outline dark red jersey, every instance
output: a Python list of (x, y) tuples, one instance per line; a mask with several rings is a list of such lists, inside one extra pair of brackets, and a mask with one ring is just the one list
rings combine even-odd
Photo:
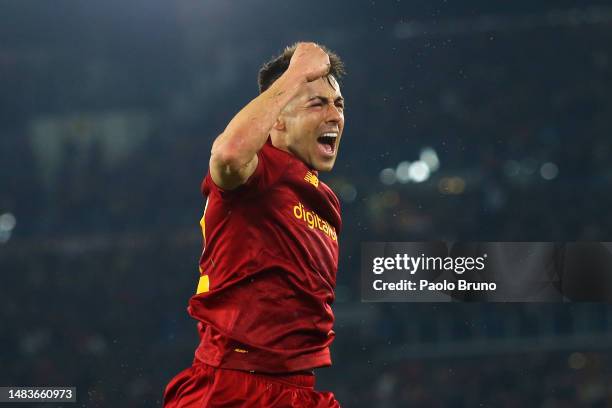
[(225, 191), (216, 186), (208, 173), (202, 184), (202, 192), (207, 198), (201, 223), (204, 237), (204, 250), (200, 260), (200, 280), (197, 292), (190, 300), (189, 313), (199, 321), (200, 344), (196, 352), (196, 359), (211, 366), (271, 373), (287, 373), (331, 365), (329, 346), (334, 339), (332, 306), (338, 261), (338, 235), (341, 229), (340, 206), (337, 198), (331, 189), (318, 179), (317, 172), (292, 155), (276, 148), (268, 141), (258, 154), (258, 166), (245, 185), (231, 191)]

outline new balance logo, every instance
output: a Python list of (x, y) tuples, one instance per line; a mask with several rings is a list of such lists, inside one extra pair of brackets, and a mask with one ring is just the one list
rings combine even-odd
[(319, 180), (316, 175), (312, 174), (309, 170), (305, 175), (304, 180), (306, 181), (313, 185), (313, 186), (318, 188), (319, 182)]

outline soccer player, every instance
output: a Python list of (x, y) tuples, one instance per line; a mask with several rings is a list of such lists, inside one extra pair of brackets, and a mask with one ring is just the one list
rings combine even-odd
[(239, 111), (213, 143), (208, 172), (202, 184), (202, 192), (207, 198), (201, 224), (204, 241), (204, 250), (199, 263), (200, 276), (196, 294), (191, 298), (188, 311), (198, 322), (200, 344), (195, 353), (193, 365), (173, 378), (164, 392), (164, 408), (240, 407), (339, 407), (332, 393), (314, 391), (314, 368), (331, 365), (329, 347), (334, 338), (332, 309), (338, 260), (338, 237), (341, 227), (339, 201), (330, 188), (318, 179), (318, 172), (331, 170), (335, 162), (344, 126), (344, 102), (338, 81), (344, 72), (343, 64), (337, 55), (314, 43), (298, 43), (264, 65), (259, 72), (260, 95)]

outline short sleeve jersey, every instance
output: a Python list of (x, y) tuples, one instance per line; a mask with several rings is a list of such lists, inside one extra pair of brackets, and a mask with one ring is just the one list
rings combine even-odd
[(258, 154), (258, 167), (245, 184), (229, 192), (217, 187), (208, 173), (202, 184), (202, 192), (207, 198), (201, 224), (204, 237), (203, 252), (199, 263), (200, 279), (196, 295), (191, 298), (188, 309), (191, 316), (199, 321), (200, 344), (196, 352), (196, 359), (212, 366), (270, 373), (286, 373), (306, 370), (331, 364), (329, 346), (334, 339), (332, 305), (338, 264), (338, 237), (341, 227), (340, 206), (337, 197), (327, 185), (318, 179), (318, 173), (290, 153), (277, 149), (268, 140)]

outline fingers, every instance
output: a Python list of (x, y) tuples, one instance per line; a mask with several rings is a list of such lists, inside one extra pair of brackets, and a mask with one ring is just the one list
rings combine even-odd
[(290, 62), (290, 68), (296, 72), (308, 82), (313, 81), (327, 75), (329, 72), (331, 65), (329, 57), (325, 51), (321, 47), (314, 43), (310, 42), (298, 43)]

